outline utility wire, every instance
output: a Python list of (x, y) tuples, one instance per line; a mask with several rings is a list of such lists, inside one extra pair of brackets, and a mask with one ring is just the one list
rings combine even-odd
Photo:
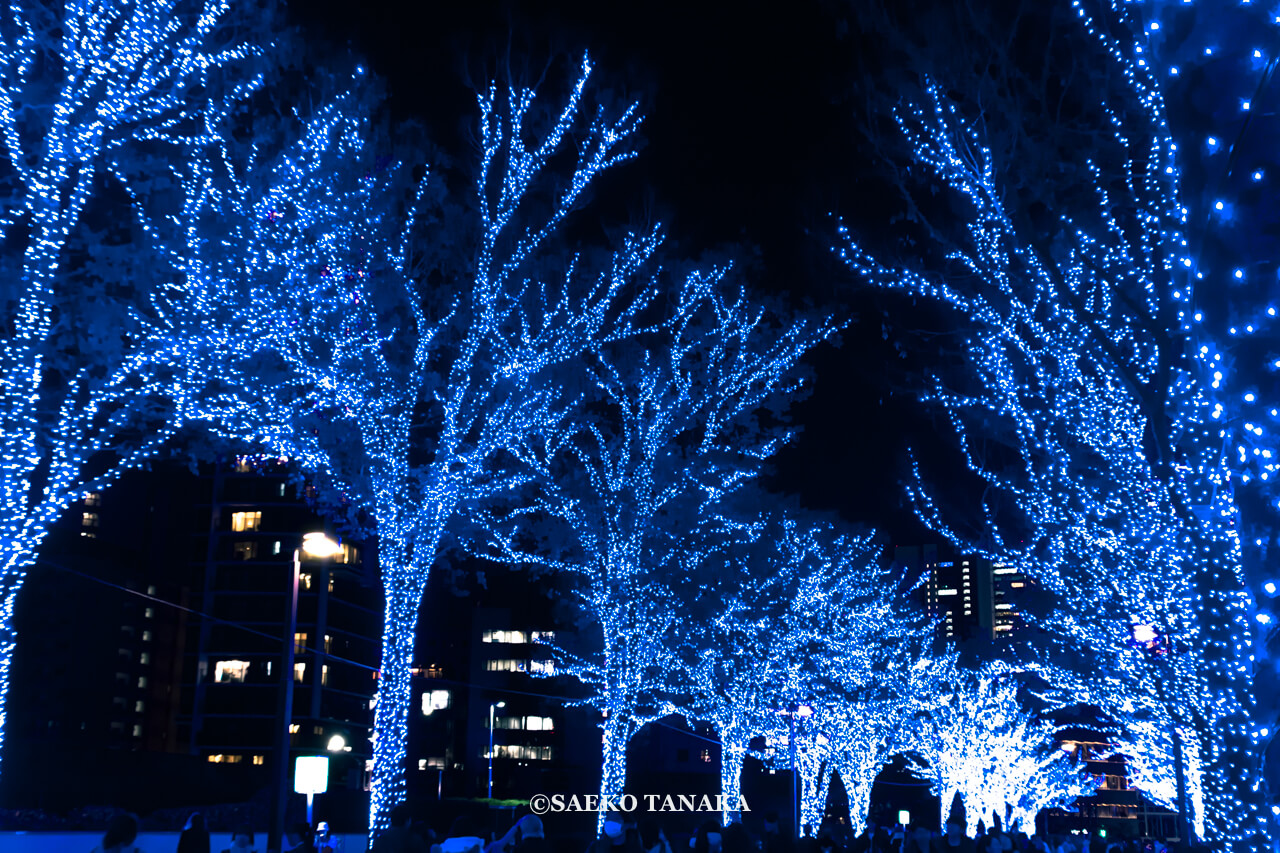
[[(43, 558), (37, 562), (48, 567), (71, 574), (113, 589), (205, 619), (235, 628), (250, 634), (275, 641), (283, 641), (280, 636), (258, 630), (242, 623), (214, 616), (206, 612), (163, 599)], [(431, 678), (436, 682), (482, 690), (505, 695), (517, 695), (554, 700), (566, 705), (581, 703), (581, 698), (487, 685), (447, 678)], [(695, 739), (718, 746), (722, 745), (719, 740), (657, 720), (652, 723)], [(345, 663), (373, 673), (380, 672), (380, 668), (334, 654), (323, 653), (327, 659)], [(897, 783), (878, 780), (877, 784), (904, 785), (928, 785), (928, 782), (912, 783)], [(321, 654), (317, 649), (305, 646), (302, 653)]]

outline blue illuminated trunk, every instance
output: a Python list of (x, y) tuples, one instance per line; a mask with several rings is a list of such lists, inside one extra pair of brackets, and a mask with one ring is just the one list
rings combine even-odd
[[(600, 787), (600, 797), (615, 799), (624, 793), (626, 778), (627, 747), (637, 728), (632, 718), (628, 714), (612, 711), (607, 717), (603, 725), (602, 746), (602, 771)], [(602, 809), (597, 816), (597, 835), (602, 831), (606, 814)]]
[(412, 668), (419, 609), (429, 573), (429, 565), (418, 567), (413, 564), (408, 544), (390, 535), (379, 539), (378, 556), (385, 597), (383, 643), (374, 720), (374, 761), (371, 786), (370, 813), (370, 830), (374, 835), (390, 827), (389, 811), (406, 798), (406, 748), (409, 712), (412, 705)]
[(723, 799), (722, 824), (727, 825), (741, 820), (741, 814), (737, 807), (741, 792), (741, 777), (747, 746), (747, 739), (728, 729), (722, 729), (720, 733), (721, 744), (720, 759), (721, 792)]
[(857, 838), (865, 831), (869, 813), (871, 790), (876, 774), (865, 774), (854, 768), (850, 767), (840, 770), (840, 775), (847, 794), (849, 820), (852, 836)]

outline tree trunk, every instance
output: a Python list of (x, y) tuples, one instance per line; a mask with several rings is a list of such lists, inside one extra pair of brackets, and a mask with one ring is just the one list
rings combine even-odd
[[(623, 794), (626, 780), (626, 751), (630, 740), (635, 733), (635, 726), (630, 716), (622, 712), (611, 709), (603, 725), (602, 748), (602, 771), (600, 787), (600, 795), (602, 799), (615, 799)], [(602, 810), (597, 813), (597, 835), (602, 831), (606, 815), (606, 811)]]
[(7, 719), (7, 702), (10, 683), (10, 672), (16, 644), (16, 637), (12, 599), (16, 594), (16, 589), (5, 591), (10, 593), (8, 600), (0, 604), (0, 758), (3, 757)]
[(741, 777), (747, 746), (745, 739), (726, 730), (720, 732), (721, 742), (720, 768), (722, 801), (723, 807), (722, 816), (722, 825), (728, 825), (741, 820), (741, 814), (737, 807), (741, 792)]
[(802, 764), (801, 784), (801, 801), (800, 816), (802, 836), (815, 835), (820, 828), (828, 794), (831, 771), (826, 762), (817, 762), (815, 767), (808, 767)]
[(411, 676), (419, 609), (428, 569), (414, 570), (407, 566), (407, 549), (392, 542), (379, 542), (379, 556), (386, 600), (382, 651), (374, 721), (374, 759), (370, 808), (370, 829), (373, 837), (390, 826), (389, 811), (405, 799), (406, 745), (409, 712), (412, 704)]
[(876, 774), (869, 775), (847, 767), (839, 772), (848, 796), (849, 817), (852, 837), (859, 837), (865, 831), (869, 815), (869, 805), (872, 788)]

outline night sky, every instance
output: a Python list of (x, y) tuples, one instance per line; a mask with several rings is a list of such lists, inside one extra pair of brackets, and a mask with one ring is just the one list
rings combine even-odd
[[(876, 196), (866, 184), (854, 118), (869, 62), (866, 46), (856, 44), (838, 4), (653, 3), (409, 3), (402, 0), (365, 0), (356, 6), (335, 0), (311, 0), (292, 9), (311, 43), (341, 52), (347, 46), (387, 83), (396, 116), (425, 122), (431, 142), (456, 159), (472, 157), (476, 113), (473, 89), (509, 64), (518, 78), (538, 75), (550, 58), (562, 70), (588, 49), (596, 63), (596, 82), (640, 102), (645, 118), (641, 156), (602, 181), (603, 189), (586, 214), (614, 227), (655, 218), (666, 225), (668, 253), (683, 259), (726, 248), (741, 258), (747, 281), (759, 294), (818, 308), (851, 320), (840, 348), (826, 347), (809, 359), (817, 371), (812, 395), (794, 410), (805, 431), (798, 442), (780, 456), (771, 489), (798, 494), (810, 509), (837, 511), (851, 522), (874, 524), (904, 542), (923, 536), (904, 504), (899, 480), (907, 436), (923, 430), (920, 414), (901, 391), (902, 371), (893, 380), (884, 367), (902, 360), (883, 335), (877, 296), (861, 291), (831, 256), (835, 213), (863, 216)], [(548, 84), (543, 94), (558, 102), (564, 91)]]

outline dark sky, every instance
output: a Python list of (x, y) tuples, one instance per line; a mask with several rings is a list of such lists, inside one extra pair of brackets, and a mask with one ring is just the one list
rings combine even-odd
[(754, 4), (715, 2), (588, 3), (565, 0), (520, 4), (495, 2), (415, 3), (398, 0), (309, 0), (292, 8), (311, 38), (349, 46), (388, 82), (395, 112), (426, 122), (432, 142), (463, 158), (475, 120), (474, 84), (489, 78), (501, 62), (536, 72), (550, 56), (564, 64), (588, 48), (597, 64), (597, 80), (642, 103), (645, 146), (639, 158), (613, 178), (613, 203), (596, 214), (626, 224), (628, 215), (653, 210), (668, 229), (668, 251), (687, 257), (733, 244), (745, 247), (750, 285), (762, 291), (857, 319), (845, 334), (843, 348), (817, 353), (815, 393), (796, 410), (805, 432), (797, 446), (782, 455), (774, 488), (797, 493), (813, 509), (838, 510), (849, 520), (900, 530), (913, 526), (898, 506), (901, 493), (895, 481), (903, 453), (904, 420), (912, 409), (899, 397), (889, 400), (879, 362), (894, 355), (881, 338), (881, 324), (830, 256), (834, 211), (847, 212), (870, 203), (860, 185), (852, 119), (858, 62), (835, 3)]

